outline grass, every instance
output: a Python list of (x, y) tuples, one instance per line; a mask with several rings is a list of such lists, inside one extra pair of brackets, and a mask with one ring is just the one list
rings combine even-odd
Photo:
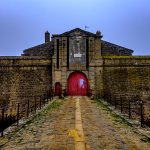
[(60, 102), (57, 101), (55, 101), (51, 103), (47, 108), (43, 110), (32, 118), (32, 119), (28, 121), (24, 124), (23, 124), (21, 128), (20, 128), (15, 132), (17, 132), (22, 129), (24, 128), (35, 121), (36, 120), (40, 120), (41, 117), (46, 115), (47, 113), (59, 108), (62, 104), (64, 102), (60, 101), (62, 102), (58, 101)]
[(107, 58), (118, 59), (143, 59), (150, 58), (150, 56), (149, 55), (141, 56), (117, 56), (112, 55), (108, 56), (102, 56), (102, 58), (107, 59)]
[(109, 108), (107, 104), (105, 104), (100, 100), (95, 100), (95, 102), (96, 102), (98, 106), (102, 107), (102, 109), (108, 112), (113, 118), (115, 122), (119, 122), (119, 123), (128, 125), (128, 126), (132, 127), (132, 124), (128, 122), (125, 118), (115, 113)]
[[(95, 103), (99, 106), (104, 110), (108, 112), (113, 118), (114, 121), (117, 122), (121, 123), (122, 124), (128, 125), (129, 127), (133, 127), (131, 123), (130, 123), (123, 117), (113, 112), (113, 110), (111, 110), (108, 106), (110, 105), (104, 104), (102, 100), (95, 100), (94, 103)], [(143, 134), (142, 136), (144, 137), (140, 139), (141, 141), (146, 142), (150, 142), (150, 137), (147, 136)], [(137, 132), (139, 131), (133, 130), (133, 132), (134, 132), (139, 135), (141, 134)]]
[(141, 141), (148, 142), (150, 142), (150, 137), (144, 137), (146, 138), (142, 138)]
[[(24, 129), (28, 126), (35, 121), (38, 121), (42, 118), (40, 117), (46, 116), (47, 113), (57, 109), (64, 103), (61, 101), (55, 101), (53, 102), (40, 112), (34, 116), (29, 120), (27, 121), (13, 132), (13, 133), (8, 136), (8, 139), (12, 138), (12, 136), (14, 136), (18, 132)], [(4, 146), (7, 142), (5, 143), (0, 145), (0, 148)], [(20, 140), (19, 143), (21, 142)]]
[(46, 114), (46, 113), (51, 111), (55, 109), (57, 109), (61, 106), (63, 102), (61, 101), (62, 102), (58, 101), (60, 102), (56, 101), (55, 102), (51, 102), (53, 103), (46, 108), (48, 109), (43, 110), (42, 114)]

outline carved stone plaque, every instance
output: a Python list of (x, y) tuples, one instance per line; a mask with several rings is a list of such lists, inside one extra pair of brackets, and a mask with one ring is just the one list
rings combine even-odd
[(81, 35), (83, 34), (76, 32), (78, 33), (74, 32), (70, 37), (69, 42), (69, 63), (70, 67), (72, 67), (76, 65), (76, 64), (80, 65), (79, 64), (83, 66), (86, 66), (86, 40), (84, 36), (85, 35)]

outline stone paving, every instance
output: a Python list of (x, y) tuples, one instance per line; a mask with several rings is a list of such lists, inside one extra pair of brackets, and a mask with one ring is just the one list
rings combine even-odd
[[(105, 149), (120, 149), (127, 150), (128, 148), (128, 147), (121, 138), (111, 125), (107, 122), (107, 124), (105, 118), (104, 119), (102, 115), (99, 115), (99, 113), (96, 109), (92, 107), (91, 103), (84, 98), (81, 102), (81, 109), (83, 122), (84, 130), (86, 138), (87, 145), (88, 149), (92, 150)], [(86, 107), (85, 104), (85, 100), (86, 102)]]
[(81, 106), (81, 111), (83, 124), (83, 128), (85, 136), (86, 146), (87, 150), (119, 150), (150, 150), (150, 142), (149, 144), (145, 143), (140, 140), (141, 137), (137, 136), (132, 130), (133, 129), (124, 124), (121, 124), (115, 121), (113, 117), (105, 110), (97, 105), (97, 102), (90, 100), (85, 97), (83, 97), (80, 102)]
[(33, 122), (28, 125), (24, 128), (19, 130), (9, 141), (5, 146), (0, 149), (9, 150), (33, 150), (48, 149), (52, 150), (59, 149), (63, 150), (64, 149), (68, 149), (73, 150), (74, 148), (74, 140), (73, 138), (68, 136), (68, 134), (69, 130), (74, 128), (75, 122), (75, 101), (73, 100), (69, 100), (65, 99), (63, 103), (61, 99), (60, 101), (58, 102), (63, 104), (57, 109), (52, 110), (54, 111), (48, 110), (46, 110), (46, 113), (43, 113), (34, 119)]
[[(86, 97), (68, 97), (61, 100), (56, 100), (53, 104), (49, 104), (49, 106), (35, 117), (32, 121), (28, 123), (22, 128), (21, 128), (16, 132), (14, 132), (13, 136), (9, 138), (7, 143), (3, 146), (0, 149), (5, 150), (75, 150), (73, 149), (79, 150), (76, 146), (78, 140), (80, 136), (78, 130), (82, 131), (81, 126), (83, 129), (84, 138), (82, 142), (85, 144), (85, 149), (89, 150), (113, 150), (117, 149), (124, 150), (139, 150), (149, 150), (150, 144), (142, 142), (138, 136), (128, 127), (121, 124), (113, 121), (111, 116), (104, 110), (96, 104), (96, 102)], [(79, 129), (76, 129), (77, 124), (80, 119), (80, 122)], [(76, 114), (80, 114), (82, 118), (77, 119)], [(79, 108), (76, 107), (77, 101), (78, 101)], [(3, 137), (5, 138), (0, 138), (1, 141), (8, 137)], [(78, 109), (80, 113), (76, 113)], [(80, 149), (80, 150), (84, 150), (84, 149)]]

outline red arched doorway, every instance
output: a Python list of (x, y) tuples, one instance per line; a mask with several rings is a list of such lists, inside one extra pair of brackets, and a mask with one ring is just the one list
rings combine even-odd
[(61, 94), (61, 86), (60, 82), (56, 82), (55, 85), (55, 95), (58, 96)]
[(80, 72), (74, 72), (72, 73), (71, 73), (68, 79), (68, 95), (73, 96), (85, 96), (87, 95), (88, 87), (88, 81), (86, 75)]

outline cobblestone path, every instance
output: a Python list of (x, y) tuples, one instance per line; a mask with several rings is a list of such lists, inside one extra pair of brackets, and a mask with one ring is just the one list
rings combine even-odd
[(83, 125), (83, 129), (85, 137), (86, 145), (87, 150), (119, 150), (150, 150), (150, 144), (145, 143), (140, 140), (140, 137), (133, 133), (132, 129), (126, 125), (115, 122), (108, 112), (100, 107), (99, 108), (95, 102), (84, 97), (83, 97), (80, 102), (81, 106), (81, 110)]
[[(123, 125), (112, 120), (112, 116), (102, 109), (102, 107), (98, 106), (96, 102), (86, 97), (68, 97), (64, 99), (56, 101), (56, 105), (60, 105), (54, 109), (51, 109), (50, 105), (29, 123), (23, 128), (22, 128), (13, 135), (3, 147), (0, 147), (0, 149), (5, 150), (75, 150), (114, 150), (118, 149), (123, 150), (149, 150), (150, 144), (140, 141), (140, 137), (135, 134), (127, 125)], [(0, 140), (4, 140), (1, 137)]]
[(62, 104), (58, 109), (54, 109), (52, 112), (51, 109), (46, 109), (46, 111), (34, 119), (32, 123), (29, 124), (24, 128), (20, 130), (12, 137), (11, 138), (5, 146), (0, 149), (5, 150), (39, 150), (41, 149), (46, 150), (50, 149), (51, 150), (59, 149), (63, 150), (67, 149), (74, 150), (74, 139), (70, 136), (69, 138), (68, 133), (70, 129), (74, 129), (75, 121), (75, 100), (70, 98), (69, 100), (65, 99), (66, 100), (59, 100), (59, 103), (63, 103)]

